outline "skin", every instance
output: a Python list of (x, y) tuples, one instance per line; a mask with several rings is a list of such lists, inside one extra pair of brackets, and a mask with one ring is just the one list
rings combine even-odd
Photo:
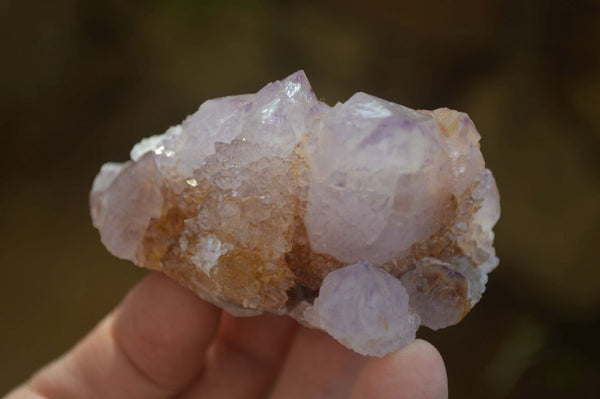
[(126, 398), (130, 399), (193, 398), (266, 398), (275, 399), (314, 398), (337, 398), (366, 399), (395, 398), (430, 399), (447, 398), (447, 379), (443, 361), (438, 351), (426, 341), (417, 340), (399, 351), (380, 358), (366, 358), (346, 349), (325, 333), (300, 326), (290, 318), (266, 315), (249, 318), (235, 318), (221, 311), (159, 273), (150, 273), (130, 291), (120, 305), (71, 350), (38, 372), (27, 382), (7, 395), (6, 399), (54, 398)]

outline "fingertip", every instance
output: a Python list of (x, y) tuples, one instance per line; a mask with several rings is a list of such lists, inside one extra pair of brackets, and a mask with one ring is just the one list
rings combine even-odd
[(420, 367), (427, 370), (436, 370), (442, 373), (445, 379), (446, 374), (444, 361), (440, 353), (437, 348), (427, 341), (420, 339), (415, 339), (413, 342), (400, 350), (389, 355), (396, 357), (400, 357), (403, 361), (407, 361), (409, 359), (416, 362), (415, 367)]
[(404, 352), (398, 351), (392, 355), (399, 357), (394, 361), (403, 365), (412, 363), (412, 371), (420, 376), (418, 377), (414, 376), (416, 381), (420, 378), (421, 385), (428, 394), (423, 396), (426, 398), (447, 398), (448, 394), (448, 388), (447, 375), (444, 361), (439, 351), (430, 343), (421, 339), (417, 339), (406, 347)]
[(115, 339), (135, 366), (163, 386), (177, 388), (184, 386), (199, 372), (205, 352), (217, 331), (221, 312), (212, 305), (202, 300), (192, 292), (161, 273), (154, 272), (149, 274), (132, 289), (116, 310), (113, 331)]
[(353, 399), (364, 398), (369, 398), (373, 399), (395, 397), (403, 398), (442, 399), (448, 397), (447, 378), (444, 362), (438, 350), (425, 340), (417, 339), (397, 352), (391, 353), (382, 358), (373, 358), (369, 360), (355, 384)]

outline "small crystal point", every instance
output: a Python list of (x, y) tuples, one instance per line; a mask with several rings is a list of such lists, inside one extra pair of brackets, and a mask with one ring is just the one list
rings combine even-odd
[(314, 303), (322, 328), (345, 345), (361, 354), (381, 356), (401, 348), (415, 338), (418, 322), (409, 310), (409, 297), (405, 289), (398, 279), (380, 268), (365, 262), (360, 262), (334, 271), (328, 274), (324, 280), (318, 297)]

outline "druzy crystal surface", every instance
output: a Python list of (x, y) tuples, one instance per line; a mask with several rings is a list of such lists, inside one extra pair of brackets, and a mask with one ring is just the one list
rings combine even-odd
[(477, 129), (466, 114), (443, 108), (432, 111), (416, 111), (361, 92), (332, 107), (318, 101), (302, 71), (270, 84), (254, 94), (206, 100), (194, 114), (162, 135), (146, 138), (132, 149), (130, 162), (105, 164), (96, 178), (91, 193), (91, 215), (105, 245), (114, 255), (146, 268), (163, 272), (205, 299), (237, 316), (263, 313), (288, 314), (304, 324), (324, 330), (346, 346), (364, 355), (382, 356), (412, 341), (420, 324), (436, 330), (459, 322), (483, 295), (488, 274), (499, 264), (493, 246), (492, 228), (500, 216), (499, 195), (491, 172), (484, 168)]

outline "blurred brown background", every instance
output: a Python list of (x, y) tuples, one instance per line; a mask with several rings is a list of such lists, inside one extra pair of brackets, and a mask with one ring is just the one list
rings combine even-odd
[(468, 112), (482, 133), (482, 147), (488, 166), (494, 171), (501, 194), (503, 215), (496, 229), (500, 267), (492, 275), (484, 299), (460, 325), (437, 332), (420, 332), (438, 347), (445, 358), (452, 398), (600, 398), (600, 254), (600, 4), (595, 1), (394, 1), (231, 1), (28, 1), (4, 0), (0, 2), (0, 124), (1, 140), (0, 253), (2, 276), (0, 291), (0, 395), (28, 377), (35, 369), (65, 351), (117, 303), (129, 287), (145, 273), (128, 263), (114, 258), (103, 248), (88, 216), (88, 191), (102, 162), (125, 160), (133, 143), (181, 121), (207, 98), (249, 92), (299, 69), (305, 69), (318, 96), (330, 104), (347, 99), (354, 92), (363, 91), (416, 108), (450, 107)]

